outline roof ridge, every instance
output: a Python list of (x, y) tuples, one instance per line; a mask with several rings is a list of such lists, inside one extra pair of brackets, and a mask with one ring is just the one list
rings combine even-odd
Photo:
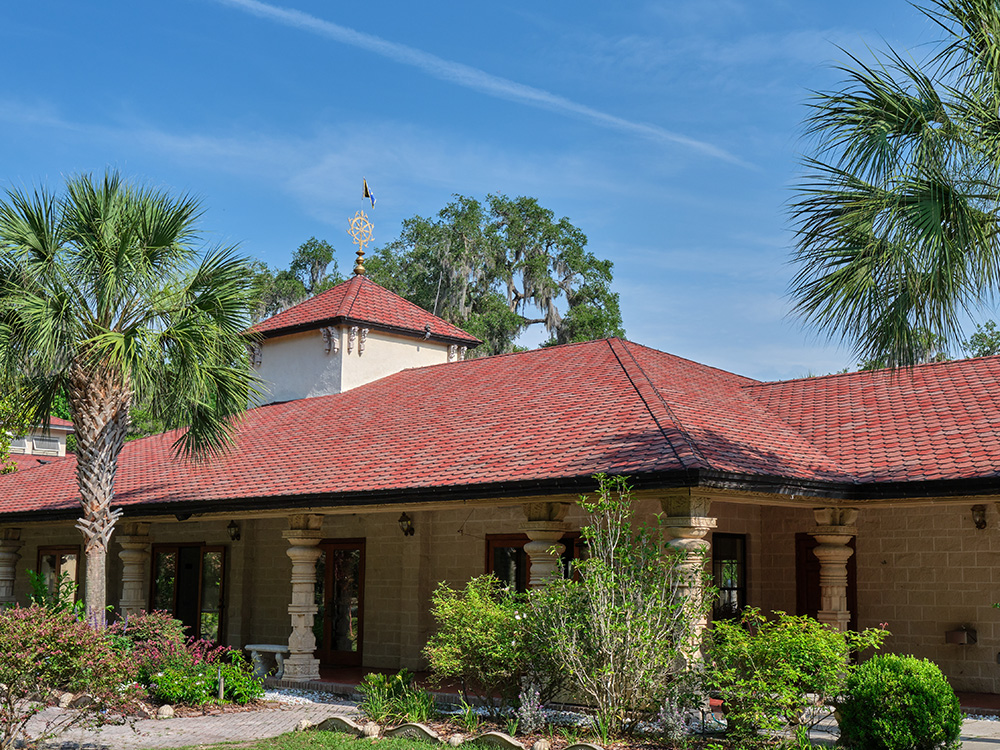
[[(707, 468), (712, 467), (686, 433), (680, 421), (675, 415), (661, 394), (627, 346), (628, 342), (616, 337), (607, 339), (608, 344), (630, 382), (643, 402), (667, 443), (671, 448), (679, 462), (686, 468), (697, 466)], [(697, 461), (693, 462), (677, 448), (660, 419), (655, 412), (653, 400), (648, 398), (643, 392), (644, 388), (640, 386), (639, 379), (645, 382), (645, 387), (652, 390), (655, 398), (660, 404), (668, 419), (687, 447), (690, 454), (696, 457)], [(631, 363), (632, 368), (618, 351), (619, 347), (623, 349)], [(632, 367), (639, 372), (633, 374)]]
[(870, 370), (858, 370), (847, 372), (837, 372), (820, 375), (811, 375), (772, 381), (757, 381), (744, 387), (764, 386), (800, 382), (814, 382), (837, 378), (846, 378), (862, 376), (886, 375), (895, 376), (932, 368), (941, 368), (949, 366), (964, 367), (968, 363), (976, 363), (991, 359), (1000, 360), (1000, 355), (985, 355), (977, 357), (966, 357), (934, 362), (925, 362), (906, 367), (893, 368), (889, 367)]
[[(350, 303), (346, 306), (346, 310), (342, 314), (346, 317), (350, 317), (350, 315), (354, 305), (358, 298), (363, 282), (360, 282), (354, 285), (353, 295), (350, 299)], [(365, 278), (363, 274), (358, 274), (351, 281), (359, 278), (363, 279)], [(341, 309), (345, 309), (343, 303), (341, 305)]]

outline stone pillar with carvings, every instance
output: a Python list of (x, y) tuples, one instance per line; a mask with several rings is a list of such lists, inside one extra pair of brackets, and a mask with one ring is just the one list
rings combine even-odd
[(848, 630), (851, 614), (848, 606), (847, 591), (848, 582), (847, 563), (854, 551), (848, 545), (857, 532), (858, 509), (829, 507), (815, 509), (814, 514), (817, 526), (808, 533), (818, 541), (813, 551), (820, 563), (821, 606), (816, 619), (841, 631)]
[(292, 595), (288, 610), (291, 620), (292, 630), (288, 640), (289, 656), (284, 663), (284, 679), (306, 681), (319, 679), (319, 661), (315, 656), (316, 643), (313, 631), (314, 618), (318, 610), (315, 599), (316, 563), (321, 554), (317, 546), (322, 536), (322, 516), (313, 514), (297, 514), (289, 516), (289, 529), (281, 533), (291, 546), (286, 552), (292, 561), (291, 585)]
[(538, 502), (525, 504), (521, 507), (527, 519), (520, 527), (530, 540), (524, 547), (526, 554), (530, 561), (530, 572), (528, 585), (533, 588), (541, 587), (560, 574), (561, 557), (566, 547), (559, 542), (569, 528), (564, 519), (570, 507), (569, 503)]
[[(709, 531), (716, 527), (716, 519), (710, 516), (710, 498), (691, 494), (689, 490), (663, 497), (660, 501), (663, 514), (663, 527), (668, 537), (666, 544), (668, 550), (681, 556), (679, 567), (682, 583), (680, 587), (681, 593), (687, 596), (692, 608), (700, 612), (704, 594), (705, 567), (711, 545), (704, 539)], [(707, 624), (707, 616), (699, 614), (694, 620), (693, 631), (696, 642), (700, 642), (700, 636)]]
[(20, 558), (19, 550), (24, 545), (20, 538), (21, 528), (8, 528), (0, 529), (0, 608), (8, 607), (15, 604), (14, 587), (17, 563)]
[(117, 532), (114, 537), (121, 547), (119, 555), (123, 563), (121, 596), (119, 603), (119, 609), (122, 615), (135, 615), (147, 609), (147, 594), (146, 575), (150, 553), (149, 523), (141, 522), (128, 522), (119, 524)]

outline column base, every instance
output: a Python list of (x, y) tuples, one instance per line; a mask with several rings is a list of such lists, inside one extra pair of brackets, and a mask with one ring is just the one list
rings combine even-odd
[(311, 656), (300, 654), (293, 654), (284, 660), (284, 670), (283, 679), (294, 681), (314, 681), (320, 679), (319, 664), (319, 660)]

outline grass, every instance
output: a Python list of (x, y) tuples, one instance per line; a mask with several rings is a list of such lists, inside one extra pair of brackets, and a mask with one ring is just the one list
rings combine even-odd
[(245, 743), (225, 743), (211, 746), (199, 745), (182, 748), (178, 750), (260, 750), (358, 750), (362, 748), (373, 747), (377, 750), (428, 750), (429, 744), (401, 738), (382, 738), (361, 744), (355, 736), (346, 733), (322, 731), (295, 732)]

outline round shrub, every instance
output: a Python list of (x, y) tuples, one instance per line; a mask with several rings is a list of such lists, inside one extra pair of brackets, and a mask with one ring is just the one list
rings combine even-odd
[(846, 697), (839, 709), (840, 716), (841, 744), (847, 747), (866, 750), (931, 750), (935, 748), (957, 748), (962, 721), (958, 698), (935, 663), (908, 656), (886, 654), (875, 656), (862, 664), (850, 675), (846, 687)]

